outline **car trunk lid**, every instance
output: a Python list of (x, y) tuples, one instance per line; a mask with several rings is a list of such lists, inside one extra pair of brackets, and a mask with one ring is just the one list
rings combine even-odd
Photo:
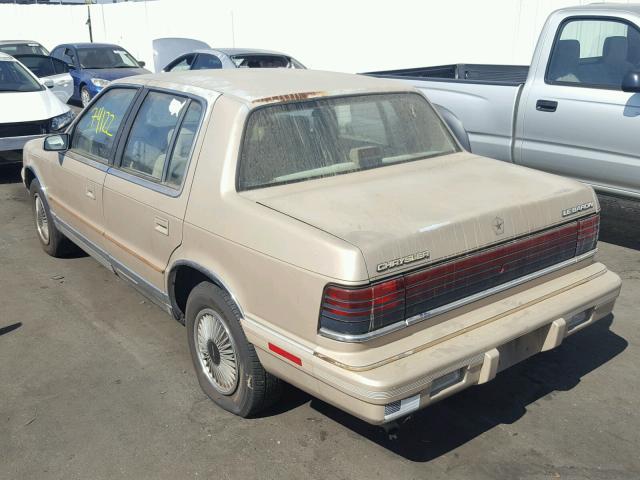
[[(358, 247), (363, 255), (372, 280), (447, 259), (549, 228), (567, 222), (581, 213), (596, 212), (597, 201), (591, 189), (572, 180), (465, 153), (459, 153), (441, 157), (310, 181), (250, 191), (242, 194), (265, 206), (320, 229)], [(571, 215), (571, 208), (580, 207), (579, 211)]]

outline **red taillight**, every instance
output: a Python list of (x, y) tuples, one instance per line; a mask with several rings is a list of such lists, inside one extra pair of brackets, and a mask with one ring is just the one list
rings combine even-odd
[(362, 288), (352, 288), (330, 285), (325, 288), (321, 311), (321, 326), (330, 330), (351, 334), (361, 334), (402, 320), (404, 315), (404, 306), (405, 298), (404, 280), (402, 277)]
[(470, 296), (564, 262), (594, 249), (597, 242), (599, 226), (599, 215), (594, 215), (565, 225), (450, 260), (431, 267), (408, 273), (393, 279), (359, 288), (353, 288), (329, 285), (324, 289), (320, 317), (320, 327), (324, 330), (342, 334), (359, 335), (429, 312)]
[(578, 235), (576, 249), (576, 256), (586, 253), (596, 248), (599, 234), (600, 216), (601, 215), (597, 214), (582, 220), (578, 220)]

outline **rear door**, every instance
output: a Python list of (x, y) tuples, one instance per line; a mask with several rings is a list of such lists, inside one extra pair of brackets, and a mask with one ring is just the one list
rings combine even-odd
[(627, 194), (640, 194), (640, 158), (637, 135), (640, 130), (640, 95), (623, 92), (621, 86), (623, 77), (628, 71), (640, 69), (640, 31), (630, 23), (614, 17), (570, 17), (558, 25), (558, 33), (555, 38), (548, 38), (540, 58), (549, 58), (548, 65), (539, 65), (537, 74), (523, 96), (519, 137), (516, 147), (516, 162), (524, 165), (576, 178), (606, 190)]
[(107, 90), (88, 110), (84, 111), (74, 127), (71, 139), (71, 148), (65, 153), (47, 152), (51, 157), (49, 162), (51, 179), (46, 186), (48, 198), (56, 215), (75, 233), (94, 246), (104, 248), (103, 196), (102, 192), (105, 176), (115, 152), (116, 142), (135, 99), (140, 90), (136, 88), (117, 87)]
[(73, 94), (73, 80), (69, 72), (69, 66), (61, 60), (49, 56), (35, 55), (20, 55), (15, 57), (37, 76), (42, 80), (49, 80), (53, 82), (53, 87), (50, 87), (53, 93), (65, 104)]
[(164, 291), (164, 272), (172, 253), (182, 242), (182, 226), (188, 198), (188, 188), (184, 185), (205, 108), (205, 101), (198, 98), (170, 92), (150, 90), (145, 95), (118, 148), (118, 161), (105, 178), (103, 197), (104, 201), (105, 235), (110, 255), (119, 263), (118, 269), (134, 283), (144, 288), (152, 287), (151, 293)]

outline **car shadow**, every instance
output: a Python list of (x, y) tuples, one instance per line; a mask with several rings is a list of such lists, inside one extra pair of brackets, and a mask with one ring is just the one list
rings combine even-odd
[[(22, 167), (21, 160), (18, 162), (13, 161), (13, 159), (9, 157), (0, 156), (0, 184), (18, 183), (22, 181), (20, 172)], [(11, 163), (4, 163), (9, 162)]]
[(502, 372), (489, 383), (473, 387), (418, 412), (400, 425), (396, 439), (392, 440), (383, 428), (371, 425), (317, 399), (312, 399), (310, 404), (315, 410), (365, 438), (408, 460), (415, 462), (427, 462), (446, 454), (499, 425), (512, 424), (525, 415), (528, 406), (541, 400), (552, 401), (556, 393), (570, 390), (580, 383), (582, 378), (624, 351), (629, 342), (609, 330), (614, 317), (610, 315), (595, 324), (571, 336), (559, 348), (535, 356)]
[(601, 207), (601, 212), (600, 241), (613, 244), (624, 247), (640, 250), (640, 224), (637, 220), (640, 216), (640, 201), (629, 200), (611, 196), (602, 195), (598, 195)]

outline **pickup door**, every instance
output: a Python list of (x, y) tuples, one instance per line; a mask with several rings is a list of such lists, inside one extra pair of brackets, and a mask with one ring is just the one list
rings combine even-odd
[(640, 59), (640, 33), (634, 25), (619, 18), (600, 16), (591, 18), (582, 15), (578, 17), (552, 16), (545, 29), (558, 34), (544, 36), (534, 58), (539, 58), (535, 74), (530, 76), (522, 96), (516, 138), (515, 161), (524, 165), (580, 179), (604, 191), (640, 197), (640, 154), (637, 134), (640, 130), (640, 95), (622, 91), (622, 81), (627, 72), (640, 69), (636, 66)]

